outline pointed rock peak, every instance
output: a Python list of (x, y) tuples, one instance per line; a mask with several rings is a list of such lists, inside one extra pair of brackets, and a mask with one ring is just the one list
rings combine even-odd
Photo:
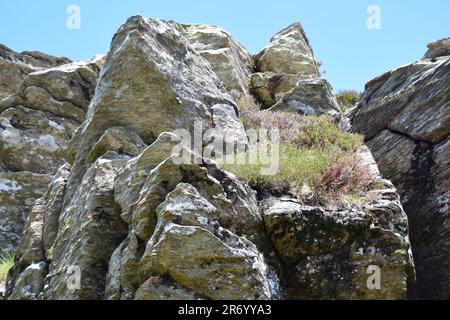
[(185, 35), (185, 29), (181, 24), (171, 21), (134, 16), (128, 19), (115, 35), (103, 70), (83, 129), (75, 141), (79, 144), (68, 188), (69, 190), (78, 183), (72, 183), (72, 178), (78, 182), (91, 164), (86, 160), (94, 147), (105, 132), (112, 127), (123, 127), (134, 131), (147, 144), (152, 144), (161, 133), (183, 130), (193, 133), (196, 126), (205, 131), (212, 128), (236, 134), (242, 142), (246, 141), (245, 132), (236, 112), (234, 102), (211, 68), (210, 64), (197, 52), (192, 47)]
[(283, 29), (274, 36), (266, 47), (255, 58), (257, 62), (257, 67), (260, 72), (272, 72), (276, 74), (296, 74), (304, 76), (319, 75), (317, 63), (314, 58), (313, 51), (300, 23), (297, 22)]
[(212, 25), (204, 24), (193, 24), (191, 25), (183, 25), (186, 31), (186, 35), (192, 46), (203, 58), (207, 60), (218, 77), (224, 84), (228, 92), (230, 93), (238, 100), (244, 95), (250, 96), (249, 81), (255, 63), (253, 57), (230, 33), (221, 28)]
[(193, 45), (198, 51), (203, 50), (211, 50), (229, 47), (232, 44), (238, 44), (232, 37), (230, 33), (219, 27), (213, 25), (203, 24), (187, 24), (182, 26), (186, 27), (185, 28), (189, 39)]
[(319, 65), (314, 56), (312, 49), (301, 25), (297, 22), (283, 29), (274, 36), (271, 41), (255, 59), (258, 73), (252, 74), (251, 83), (252, 90), (261, 102), (268, 108), (279, 111), (293, 111), (313, 115), (329, 114), (333, 116), (339, 116), (341, 112), (333, 91), (328, 82), (322, 79), (319, 70)]
[[(121, 46), (126, 38), (134, 33), (140, 34), (142, 36), (148, 38), (154, 38), (158, 41), (164, 41), (168, 38), (178, 38), (175, 40), (182, 41), (178, 46), (187, 44), (180, 38), (183, 29), (181, 25), (171, 20), (167, 20), (152, 18), (148, 18), (138, 15), (128, 18), (127, 20), (119, 29), (114, 36), (112, 42), (111, 49), (115, 50), (117, 46)], [(170, 43), (166, 43), (166, 46), (170, 46)], [(176, 44), (172, 45), (176, 47)]]
[(277, 33), (272, 37), (271, 42), (276, 41), (278, 38), (287, 36), (290, 37), (302, 38), (307, 42), (309, 43), (303, 28), (300, 22), (296, 22), (284, 28)]

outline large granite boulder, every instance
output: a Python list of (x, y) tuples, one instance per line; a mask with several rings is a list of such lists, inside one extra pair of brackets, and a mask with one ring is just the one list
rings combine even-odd
[(331, 87), (327, 81), (321, 78), (319, 64), (314, 57), (313, 51), (302, 27), (299, 23), (295, 23), (276, 34), (271, 40), (268, 46), (255, 57), (257, 72), (251, 76), (251, 88), (259, 100), (265, 107), (275, 111), (291, 111), (309, 115), (329, 114), (335, 116), (341, 113), (335, 96)]
[[(45, 69), (38, 69), (26, 75), (15, 93), (0, 101), (0, 180), (3, 186), (0, 190), (0, 222), (2, 226), (0, 230), (0, 255), (11, 251), (18, 243), (27, 215), (35, 200), (41, 196), (59, 167), (65, 163), (68, 155), (69, 142), (79, 126), (84, 121), (85, 115), (96, 85), (96, 80), (103, 60), (99, 57), (86, 62), (75, 62)], [(60, 60), (47, 58), (41, 65), (46, 66)], [(47, 56), (42, 55), (42, 60)]]
[[(369, 82), (358, 106), (353, 113), (353, 128), (364, 135), (368, 146), (372, 151), (384, 176), (392, 180), (400, 192), (405, 210), (409, 217), (411, 226), (411, 238), (417, 270), (418, 294), (420, 298), (450, 299), (450, 213), (449, 209), (450, 187), (450, 173), (449, 169), (450, 149), (449, 139), (450, 129), (450, 92), (448, 88), (450, 81), (450, 56), (437, 57), (445, 52), (441, 51), (437, 54), (428, 52), (427, 58), (393, 70)], [(430, 48), (438, 46), (433, 44)]]

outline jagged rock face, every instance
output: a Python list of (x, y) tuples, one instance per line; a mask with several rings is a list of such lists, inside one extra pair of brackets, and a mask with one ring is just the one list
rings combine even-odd
[(1, 218), (0, 223), (0, 254), (12, 252), (19, 242), (29, 211), (35, 200), (41, 196), (45, 191), (46, 187), (52, 178), (51, 175), (36, 174), (29, 172), (0, 172), (0, 214)]
[[(115, 198), (122, 208), (122, 216), (130, 226), (130, 232), (127, 238), (115, 252), (111, 259), (106, 294), (106, 299), (190, 299), (194, 297), (206, 299), (254, 299), (255, 297), (267, 299), (275, 297), (278, 293), (276, 276), (270, 270), (254, 243), (267, 252), (270, 245), (265, 237), (262, 219), (259, 213), (254, 192), (230, 175), (213, 165), (204, 167), (193, 165), (176, 165), (170, 155), (178, 139), (171, 134), (163, 133), (154, 144), (149, 147), (138, 157), (131, 160), (120, 170), (115, 183)], [(164, 283), (161, 290), (148, 286), (155, 281)], [(234, 279), (229, 285), (227, 279)]]
[[(126, 226), (120, 217), (119, 207), (114, 201), (114, 179), (118, 171), (126, 161), (119, 159), (109, 159), (105, 156), (97, 160), (86, 173), (77, 191), (70, 202), (64, 208), (59, 219), (59, 226), (57, 236), (51, 248), (51, 255), (47, 258), (53, 262), (49, 265), (48, 288), (44, 292), (44, 298), (49, 299), (102, 299), (104, 290), (105, 282), (104, 276), (108, 267), (108, 261), (112, 253), (126, 235), (127, 231)], [(67, 280), (70, 273), (69, 266), (79, 266), (82, 275), (79, 289), (73, 289), (67, 286)]]
[(424, 57), (424, 59), (432, 59), (445, 56), (449, 56), (450, 54), (450, 37), (444, 39), (438, 40), (433, 42), (428, 45), (428, 50)]
[(0, 180), (3, 186), (0, 190), (0, 211), (2, 228), (0, 230), (0, 253), (11, 251), (17, 244), (28, 213), (34, 201), (42, 195), (52, 177), (67, 158), (69, 142), (78, 127), (84, 120), (87, 108), (94, 91), (101, 62), (99, 58), (86, 62), (76, 62), (31, 72), (25, 77), (19, 87), (17, 92), (0, 101)]
[(74, 142), (79, 146), (68, 187), (70, 195), (89, 167), (88, 155), (107, 129), (113, 127), (123, 127), (137, 134), (147, 144), (153, 143), (162, 132), (185, 129), (193, 133), (195, 124), (200, 125), (203, 132), (212, 128), (223, 129), (225, 133), (234, 134), (237, 142), (245, 144), (246, 134), (236, 112), (236, 105), (212, 70), (210, 64), (192, 48), (185, 36), (185, 28), (175, 22), (151, 19), (136, 16), (130, 18), (118, 31), (114, 37), (87, 119)]
[[(157, 215), (157, 224), (150, 239), (143, 242), (148, 244), (140, 249), (127, 239), (123, 247), (113, 255), (123, 259), (111, 260), (108, 291), (108, 298), (129, 298), (133, 296), (133, 291), (137, 289), (136, 299), (141, 299), (143, 293), (155, 295), (154, 289), (146, 289), (146, 282), (156, 275), (170, 279), (172, 284), (189, 292), (194, 292), (203, 299), (273, 299), (279, 294), (278, 281), (275, 273), (267, 264), (263, 256), (258, 250), (255, 244), (244, 237), (238, 222), (234, 223), (232, 218), (248, 220), (244, 226), (251, 239), (253, 228), (261, 230), (262, 220), (260, 216), (246, 217), (231, 206), (231, 201), (221, 189), (216, 195), (212, 190), (208, 192), (202, 184), (216, 184), (216, 189), (220, 188), (220, 183), (210, 180), (205, 176), (203, 181), (195, 181), (197, 177), (193, 174), (187, 178), (177, 177), (171, 184), (180, 181), (192, 179), (196, 182), (186, 183), (180, 182), (166, 197), (160, 196), (162, 203), (155, 202), (157, 209), (149, 208), (146, 215)], [(122, 269), (120, 265), (125, 267), (127, 271), (118, 281), (114, 278), (115, 270)], [(141, 237), (132, 229), (129, 239), (135, 234), (142, 242)], [(129, 279), (136, 279), (136, 284), (130, 283)], [(201, 169), (197, 174), (203, 175)], [(130, 267), (134, 261), (135, 268)], [(200, 168), (190, 168), (196, 171)], [(143, 218), (141, 213), (137, 218)], [(231, 231), (238, 232), (239, 236)], [(195, 184), (198, 188), (194, 187), (191, 183)], [(131, 261), (126, 257), (132, 257)]]
[[(368, 160), (374, 177), (371, 201), (365, 208), (332, 212), (319, 207), (306, 207), (296, 202), (272, 198), (259, 204), (255, 191), (210, 160), (195, 152), (172, 130), (185, 129), (192, 134), (194, 121), (202, 122), (204, 130), (214, 127), (230, 134), (234, 141), (246, 142), (246, 135), (237, 114), (235, 103), (227, 92), (227, 86), (238, 83), (244, 93), (245, 72), (222, 74), (215, 61), (203, 55), (207, 51), (225, 51), (229, 65), (249, 66), (244, 50), (236, 53), (237, 43), (222, 32), (205, 26), (185, 26), (172, 22), (135, 16), (129, 19), (116, 34), (84, 123), (74, 132), (65, 154), (69, 163), (63, 163), (44, 195), (32, 207), (24, 235), (16, 253), (16, 263), (9, 276), (7, 296), (11, 299), (108, 299), (112, 300), (229, 299), (315, 299), (405, 299), (408, 285), (415, 279), (408, 237), (408, 224), (395, 190), (390, 183), (381, 179), (372, 158)], [(372, 264), (382, 268), (382, 290), (371, 291), (367, 287), (367, 269)], [(280, 34), (279, 43), (301, 40), (296, 34), (299, 28), (295, 25)], [(294, 63), (293, 78), (305, 71), (302, 63)], [(311, 94), (320, 104), (327, 97)], [(180, 162), (181, 158), (202, 160), (198, 162)], [(77, 97), (75, 93), (63, 101)]]
[[(353, 126), (355, 130), (364, 134), (368, 145), (372, 151), (384, 176), (392, 180), (401, 193), (403, 203), (411, 224), (411, 238), (417, 270), (418, 286), (417, 290), (420, 298), (450, 299), (450, 234), (449, 223), (450, 171), (449, 173), (450, 94), (448, 88), (450, 81), (450, 61), (448, 57), (425, 59), (391, 71), (369, 82), (358, 106), (353, 115)], [(429, 53), (426, 55), (437, 56)]]
[[(284, 266), (282, 283), (288, 299), (336, 299), (340, 300), (365, 299), (405, 299), (415, 282), (414, 264), (408, 234), (408, 221), (395, 188), (390, 182), (381, 178), (374, 160), (369, 151), (364, 151), (361, 155), (368, 164), (373, 178), (368, 196), (371, 200), (362, 208), (353, 208), (339, 211), (303, 205), (292, 199), (267, 199), (261, 205), (267, 232), (274, 244)], [(381, 276), (380, 290), (371, 290), (367, 285), (367, 275), (372, 265), (380, 268)]]
[[(205, 131), (214, 127), (229, 133), (241, 143), (246, 143), (246, 136), (237, 114), (234, 102), (216, 76), (208, 62), (193, 49), (186, 38), (184, 27), (173, 22), (136, 17), (132, 17), (123, 25), (115, 36), (85, 122), (75, 134), (69, 152), (74, 161), (66, 188), (64, 202), (59, 219), (59, 228), (48, 260), (52, 261), (47, 278), (48, 289), (43, 292), (44, 298), (91, 299), (102, 298), (105, 290), (105, 278), (110, 257), (114, 250), (127, 235), (125, 221), (129, 221), (137, 235), (148, 241), (156, 226), (156, 216), (151, 204), (158, 204), (156, 198), (149, 202), (148, 193), (136, 194), (125, 188), (122, 202), (116, 203), (114, 193), (116, 177), (124, 177), (140, 191), (139, 186), (153, 191), (157, 184), (148, 184), (139, 177), (143, 173), (134, 171), (134, 165), (138, 169), (143, 167), (153, 169), (170, 156), (171, 149), (145, 152), (145, 147), (155, 141), (161, 133), (167, 130), (186, 129), (193, 134), (194, 122), (199, 121)], [(69, 290), (66, 285), (67, 267), (78, 264), (87, 276), (82, 279), (82, 290)], [(250, 257), (262, 259), (252, 247), (249, 251)], [(133, 164), (125, 162), (142, 153)], [(232, 210), (230, 200), (224, 200), (228, 210)], [(122, 167), (129, 168), (129, 172), (118, 172)], [(244, 267), (252, 269), (252, 264), (248, 261)], [(158, 175), (162, 182), (170, 178)], [(118, 203), (126, 206), (131, 201), (130, 207), (121, 208)], [(256, 279), (263, 280), (261, 275), (255, 274)], [(166, 173), (176, 176), (176, 171)], [(158, 153), (165, 155), (158, 159)], [(266, 289), (267, 284), (260, 285)], [(259, 216), (260, 227), (262, 222)]]
[(72, 62), (69, 59), (50, 56), (36, 51), (31, 52), (27, 51), (19, 54), (13, 51), (5, 46), (0, 44), (0, 100), (9, 95), (15, 93), (26, 75), (32, 72), (42, 69), (54, 67), (60, 65)]
[(42, 197), (36, 201), (28, 217), (24, 234), (16, 251), (16, 263), (11, 273), (8, 297), (13, 300), (26, 299), (35, 300), (44, 288), (44, 280), (48, 272), (48, 262), (47, 257), (50, 257), (51, 247), (56, 237), (59, 223), (59, 217), (68, 176), (70, 171), (70, 166), (66, 164), (62, 166), (53, 179)]
[(229, 93), (235, 93), (239, 96), (250, 95), (250, 78), (255, 66), (254, 60), (250, 53), (227, 32), (214, 26), (201, 24), (203, 25), (185, 25), (188, 35), (188, 39), (191, 43), (194, 49), (200, 53), (211, 65), (213, 70), (217, 75), (219, 79), (223, 81)]
[(251, 78), (251, 86), (253, 91), (266, 108), (270, 108), (274, 111), (289, 111), (298, 112), (309, 115), (316, 115), (327, 114), (336, 115), (340, 114), (339, 107), (331, 87), (327, 81), (321, 78), (318, 65), (314, 57), (311, 47), (300, 23), (295, 23), (276, 34), (271, 40), (270, 44), (260, 53), (255, 57), (258, 73), (253, 74)]
[[(175, 163), (170, 151), (169, 134), (162, 134), (160, 138), (137, 158), (129, 161), (117, 176), (115, 189), (116, 201), (121, 204), (123, 218), (130, 226), (128, 237), (117, 249), (111, 258), (105, 299), (181, 298), (190, 299), (194, 296), (204, 299), (273, 299), (279, 295), (278, 280), (273, 268), (269, 267), (262, 253), (269, 253), (271, 245), (265, 234), (262, 218), (257, 207), (256, 194), (230, 174), (220, 170), (215, 164), (196, 165)], [(149, 286), (149, 282), (161, 282), (164, 278), (164, 294)], [(168, 288), (176, 288), (173, 292)]]

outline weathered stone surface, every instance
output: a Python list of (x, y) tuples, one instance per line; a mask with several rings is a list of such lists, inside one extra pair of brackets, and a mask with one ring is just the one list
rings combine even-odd
[[(262, 256), (251, 243), (247, 243), (232, 234), (228, 233), (220, 239), (218, 235), (212, 234), (203, 228), (190, 226), (182, 226), (170, 223), (155, 243), (144, 256), (140, 268), (144, 274), (154, 273), (167, 274), (177, 282), (185, 285), (210, 299), (223, 300), (254, 300), (270, 299), (276, 296), (277, 279), (270, 276), (268, 268), (265, 264)], [(226, 239), (238, 247), (232, 247), (223, 241)]]
[[(0, 101), (0, 174), (4, 175), (10, 173), (26, 183), (26, 186), (19, 186), (9, 194), (7, 189), (1, 191), (3, 197), (13, 198), (16, 204), (12, 205), (10, 200), (2, 201), (1, 206), (0, 222), (7, 225), (0, 232), (0, 252), (11, 251), (16, 245), (28, 213), (33, 201), (42, 195), (53, 175), (66, 161), (68, 153), (69, 142), (77, 128), (85, 118), (85, 114), (96, 84), (96, 79), (102, 63), (101, 56), (86, 62), (76, 62), (54, 67), (50, 64), (53, 60), (42, 57), (45, 61), (49, 60), (49, 69), (37, 69), (25, 76), (16, 93)], [(30, 175), (34, 176), (29, 181), (25, 181), (26, 177)]]
[(436, 43), (431, 45), (426, 59), (390, 71), (368, 83), (359, 105), (353, 112), (353, 129), (365, 135), (367, 143), (374, 155), (384, 176), (392, 180), (400, 192), (405, 210), (409, 217), (411, 225), (411, 239), (417, 271), (417, 290), (419, 298), (432, 299), (450, 299), (450, 262), (449, 193), (450, 185), (449, 160), (450, 108), (450, 94), (448, 88), (450, 81), (450, 57), (439, 57), (442, 53), (434, 51), (446, 42), (440, 44)]
[(16, 259), (21, 260), (21, 263), (30, 264), (34, 262), (46, 260), (46, 256), (52, 259), (48, 253), (54, 241), (58, 227), (58, 223), (62, 202), (62, 197), (70, 170), (69, 165), (63, 165), (60, 169), (52, 181), (43, 197), (36, 201), (30, 213), (25, 229), (26, 231), (21, 239), (21, 243), (18, 247), (16, 253)]
[(424, 141), (436, 144), (442, 141), (448, 137), (450, 124), (450, 94), (448, 90), (448, 84), (450, 80), (450, 58), (439, 58), (434, 61), (424, 60), (392, 70), (368, 83), (359, 105), (355, 112), (353, 123), (354, 129), (365, 135), (367, 141), (372, 139), (386, 129), (402, 134), (416, 140)]
[(332, 89), (328, 82), (321, 78), (318, 64), (314, 57), (312, 49), (300, 23), (295, 23), (276, 34), (271, 40), (270, 44), (255, 58), (258, 72), (251, 76), (251, 86), (254, 93), (266, 108), (271, 108), (275, 111), (289, 111), (312, 115), (330, 114), (334, 116), (340, 115), (340, 110)]
[(34, 263), (30, 265), (23, 271), (15, 284), (13, 292), (8, 296), (9, 300), (37, 300), (44, 286), (44, 279), (48, 271), (47, 268), (47, 264), (44, 262), (40, 262), (38, 263)]
[[(96, 68), (70, 65), (30, 74), (16, 94), (1, 102), (3, 139), (7, 141), (40, 131), (64, 142), (64, 164), (42, 198), (36, 201), (31, 211), (8, 283), (9, 299), (108, 299), (112, 300), (233, 299), (405, 299), (410, 285), (414, 284), (414, 271), (408, 236), (408, 223), (395, 189), (389, 182), (382, 179), (369, 152), (366, 160), (374, 178), (364, 206), (350, 205), (336, 210), (307, 206), (294, 201), (271, 198), (258, 203), (255, 191), (200, 153), (196, 146), (181, 139), (185, 134), (198, 135), (212, 129), (223, 130), (229, 139), (245, 145), (247, 140), (232, 96), (237, 92), (247, 95), (253, 59), (226, 31), (206, 25), (181, 25), (174, 22), (134, 16), (130, 18), (115, 35), (93, 98), (88, 108), (91, 92), (82, 85), (95, 82)], [(286, 111), (289, 103), (305, 114), (338, 113), (333, 106), (335, 100), (330, 85), (320, 78), (311, 49), (300, 25), (294, 25), (279, 33), (257, 59), (260, 70), (253, 77), (254, 89), (272, 105)], [(368, 266), (381, 267), (383, 289), (372, 291), (367, 288)], [(5, 166), (26, 168), (27, 163), (14, 156), (5, 156), (0, 163)], [(73, 123), (68, 136), (58, 136), (58, 128), (67, 133), (69, 120)], [(67, 285), (73, 283), (79, 270), (80, 288)], [(36, 171), (48, 172), (38, 159)], [(57, 126), (44, 125), (51, 115)], [(445, 161), (439, 148), (437, 161)], [(196, 122), (204, 126), (199, 130), (193, 126)], [(77, 84), (72, 90), (69, 78)], [(11, 174), (0, 167), (0, 174)], [(59, 163), (48, 155), (55, 167)], [(15, 188), (15, 184), (7, 183), (7, 188)]]
[(25, 76), (30, 73), (42, 69), (49, 68), (68, 63), (71, 61), (66, 58), (55, 57), (38, 52), (27, 52), (17, 53), (5, 46), (0, 44), (0, 100), (11, 94), (16, 92)]
[(33, 205), (34, 201), (44, 193), (48, 184), (52, 178), (50, 175), (37, 174), (29, 172), (0, 172), (0, 255), (12, 252), (19, 242), (29, 211)]
[[(108, 128), (120, 126), (136, 132), (147, 145), (153, 143), (161, 133), (184, 128), (193, 134), (195, 124), (201, 125), (203, 131), (213, 128), (228, 130), (234, 133), (242, 144), (246, 139), (245, 132), (236, 112), (236, 105), (212, 70), (210, 64), (193, 49), (185, 36), (186, 32), (183, 26), (174, 22), (135, 16), (129, 19), (119, 30), (114, 37), (85, 125), (77, 138), (79, 146), (68, 188), (70, 197), (89, 165), (86, 160), (93, 147)], [(227, 115), (227, 127), (223, 127), (220, 119), (223, 113)]]
[(171, 156), (173, 150), (181, 141), (179, 137), (170, 133), (162, 133), (154, 143), (143, 151), (140, 155), (130, 160), (120, 169), (115, 182), (115, 200), (122, 208), (124, 212), (134, 203), (135, 203), (143, 186), (151, 171), (157, 167), (160, 163)]
[(270, 236), (284, 262), (290, 265), (296, 264), (305, 256), (312, 256), (331, 253), (338, 250), (348, 242), (352, 233), (359, 233), (370, 226), (368, 216), (360, 212), (328, 212), (321, 207), (317, 207), (303, 206), (296, 202), (281, 201), (275, 203), (265, 212), (264, 219)]
[(108, 129), (107, 129), (100, 139), (94, 146), (88, 156), (87, 161), (88, 163), (92, 163), (107, 152), (112, 151), (122, 154), (132, 156), (137, 156), (146, 146), (138, 134), (125, 128), (121, 127), (113, 127)]
[(294, 88), (300, 79), (297, 75), (288, 75), (290, 74), (279, 75), (271, 72), (263, 73), (254, 73), (251, 77), (251, 82), (252, 90), (264, 105), (268, 107), (272, 106), (276, 103), (281, 101), (285, 94)]
[[(163, 160), (155, 168), (153, 163), (158, 157), (168, 151), (163, 138), (171, 135), (163, 134), (157, 142), (151, 146), (139, 157), (130, 161), (123, 168), (116, 181), (116, 196), (124, 211), (122, 216), (130, 225), (130, 235), (112, 256), (106, 294), (107, 299), (133, 299), (136, 292), (149, 277), (148, 271), (150, 255), (144, 253), (147, 241), (147, 250), (152, 247), (150, 243), (157, 240), (164, 225), (172, 223), (186, 227), (196, 227), (195, 234), (204, 239), (205, 245), (210, 249), (204, 249), (204, 256), (210, 251), (212, 261), (219, 242), (213, 247), (207, 246), (210, 236), (216, 241), (217, 233), (219, 229), (237, 242), (246, 243), (248, 254), (256, 259), (263, 259), (253, 242), (266, 254), (270, 246), (265, 235), (262, 218), (259, 213), (254, 192), (240, 182), (236, 178), (221, 170), (212, 163), (205, 166), (189, 164), (175, 164), (173, 156)], [(200, 289), (179, 279), (171, 278), (175, 288), (182, 287), (203, 297), (220, 298), (206, 288)], [(123, 181), (128, 181), (131, 192), (123, 193)], [(191, 265), (192, 273), (201, 272), (202, 266)], [(226, 282), (225, 278), (217, 278), (218, 284)], [(227, 239), (222, 237), (229, 247), (233, 245)], [(168, 245), (171, 246), (172, 236), (177, 236), (170, 234)], [(170, 254), (167, 250), (157, 250), (158, 252)], [(234, 294), (244, 297), (242, 291)], [(190, 236), (186, 235), (186, 241), (191, 241)], [(187, 259), (196, 260), (195, 255)], [(229, 297), (237, 297), (228, 292)], [(240, 279), (237, 270), (235, 276)], [(157, 224), (162, 218), (164, 222)], [(197, 242), (191, 242), (194, 247)], [(218, 262), (215, 268), (220, 268)], [(247, 267), (241, 265), (238, 269)], [(157, 148), (161, 148), (158, 153)]]
[[(181, 182), (189, 183), (195, 186), (202, 194), (206, 198), (225, 212), (221, 224), (239, 235), (245, 234), (249, 239), (256, 242), (260, 234), (261, 227), (262, 221), (256, 205), (256, 200), (254, 192), (246, 188), (237, 180), (226, 173), (212, 166), (210, 170), (215, 170), (214, 174), (205, 167), (189, 164), (184, 164), (180, 165), (175, 163), (173, 158), (166, 159), (152, 171), (142, 189), (136, 202), (129, 208), (133, 213), (133, 225), (138, 236), (145, 241), (149, 239), (154, 230), (156, 223), (156, 216), (155, 211), (157, 207), (172, 190)], [(232, 205), (236, 203), (236, 208)], [(223, 188), (227, 188), (226, 192)]]
[(280, 101), (269, 109), (273, 111), (290, 111), (299, 112), (306, 115), (316, 115), (327, 114), (338, 117), (341, 113), (338, 103), (330, 85), (326, 80), (317, 77), (303, 80), (299, 80), (293, 89), (285, 94)]
[(76, 123), (66, 119), (61, 118), (20, 106), (13, 109), (9, 109), (3, 112), (0, 116), (0, 166), (3, 170), (15, 172), (26, 171), (42, 174), (53, 174), (65, 161), (67, 149), (71, 134), (76, 127)]
[(428, 45), (428, 50), (424, 57), (424, 59), (432, 59), (445, 56), (449, 56), (450, 54), (450, 37), (439, 40), (433, 42)]
[(178, 301), (181, 300), (204, 300), (197, 294), (179, 286), (166, 278), (158, 277), (152, 277), (144, 283), (138, 290), (136, 294), (135, 300), (143, 300), (150, 301), (159, 300), (157, 301), (174, 300)]
[[(72, 200), (63, 210), (59, 218), (58, 234), (53, 245), (49, 273), (46, 280), (48, 285), (44, 293), (45, 299), (98, 299), (103, 297), (106, 274), (110, 257), (114, 250), (127, 234), (126, 226), (120, 218), (120, 208), (115, 204), (113, 191), (114, 179), (119, 168), (124, 165), (124, 160), (112, 160), (105, 158), (100, 158), (89, 169)], [(77, 290), (66, 285), (70, 274), (68, 270), (72, 265), (79, 268), (81, 272), (81, 288)]]
[(154, 274), (167, 275), (177, 283), (197, 293), (210, 299), (267, 299), (274, 298), (278, 293), (278, 281), (265, 262), (263, 256), (252, 242), (240, 237), (221, 227), (230, 217), (224, 216), (224, 212), (220, 212), (218, 208), (202, 197), (196, 188), (189, 184), (179, 184), (174, 191), (167, 195), (166, 200), (157, 208), (158, 222), (155, 233), (149, 241), (145, 252), (139, 264), (139, 273), (144, 277)]
[(237, 93), (240, 95), (250, 95), (250, 77), (255, 67), (255, 63), (253, 58), (248, 51), (227, 32), (224, 30), (214, 26), (201, 24), (199, 25), (185, 25), (188, 35), (188, 39), (191, 43), (194, 49), (200, 53), (211, 65), (213, 70), (221, 81), (225, 84), (227, 91), (231, 93)]
[(20, 243), (17, 247), (15, 253), (15, 266), (11, 272), (8, 285), (8, 291), (9, 298), (14, 300), (21, 299), (37, 299), (44, 286), (44, 280), (48, 270), (48, 259), (52, 259), (49, 253), (58, 228), (58, 221), (62, 204), (64, 189), (70, 169), (69, 165), (63, 165), (53, 179), (43, 197), (36, 201), (28, 216), (23, 235)]
[[(414, 267), (408, 235), (408, 222), (395, 189), (387, 181), (378, 181), (383, 184), (383, 189), (371, 191), (374, 201), (362, 210), (328, 211), (320, 207), (310, 207), (302, 205), (293, 200), (269, 200), (265, 205), (264, 218), (268, 232), (276, 247), (279, 255), (285, 264), (284, 278), (282, 282), (288, 299), (406, 299), (415, 281)], [(382, 276), (381, 290), (372, 290), (367, 287), (368, 271), (371, 266), (380, 267)]]
[(311, 47), (302, 27), (299, 23), (294, 23), (277, 33), (271, 40), (269, 44), (257, 57), (257, 69), (261, 72), (271, 72), (279, 74), (294, 74), (304, 76), (318, 75), (318, 66), (313, 54)]

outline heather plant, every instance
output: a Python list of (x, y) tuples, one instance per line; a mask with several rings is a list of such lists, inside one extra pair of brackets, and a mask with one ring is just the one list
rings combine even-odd
[(225, 165), (225, 169), (232, 172), (245, 181), (261, 194), (267, 193), (276, 195), (291, 194), (300, 198), (305, 187), (313, 192), (315, 201), (320, 202), (340, 201), (345, 195), (354, 196), (366, 189), (370, 179), (367, 175), (367, 170), (361, 162), (356, 152), (362, 144), (362, 139), (359, 135), (343, 132), (331, 117), (325, 116), (305, 116), (300, 114), (262, 110), (258, 106), (251, 98), (247, 97), (240, 100), (239, 105), (242, 119), (246, 127), (254, 129), (263, 128), (278, 128), (280, 135), (280, 169), (278, 174), (266, 176), (260, 175), (260, 168), (263, 164), (239, 164)]
[(371, 177), (366, 167), (358, 157), (351, 155), (340, 154), (326, 170), (322, 174), (319, 178), (315, 180), (315, 189), (318, 194), (318, 197), (324, 200), (339, 199), (346, 195), (354, 197), (356, 196), (371, 183)]

